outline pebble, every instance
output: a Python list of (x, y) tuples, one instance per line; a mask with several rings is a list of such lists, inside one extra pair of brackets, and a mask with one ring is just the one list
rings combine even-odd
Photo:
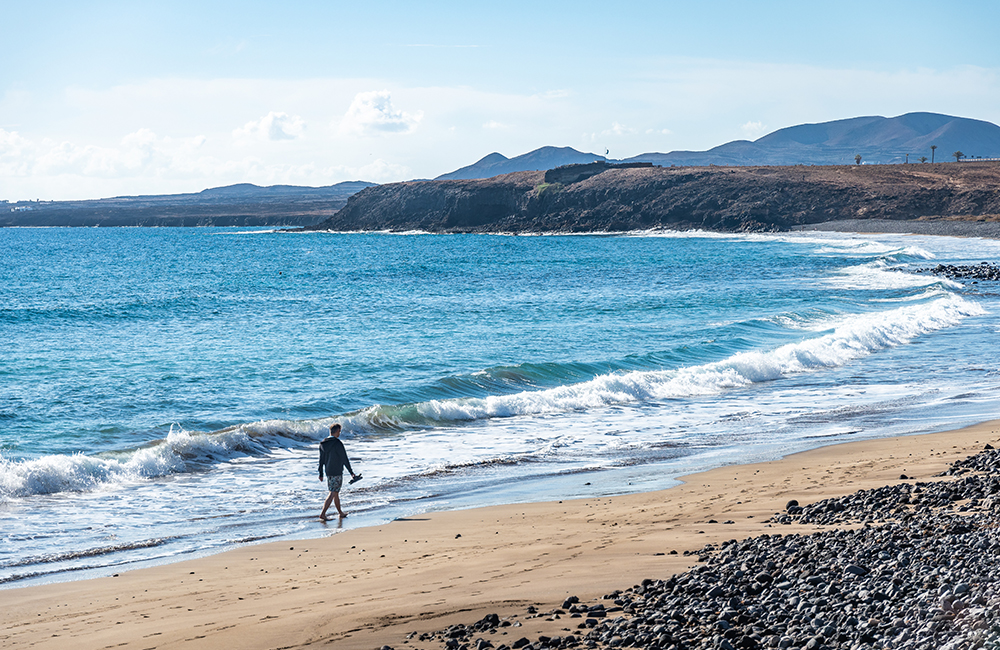
[(684, 554), (697, 555), (703, 565), (665, 579), (645, 579), (641, 584), (603, 596), (615, 606), (581, 603), (577, 597), (566, 598), (562, 606), (570, 612), (587, 616), (574, 633), (561, 637), (521, 638), (506, 645), (484, 645), (482, 635), (510, 623), (493, 614), (470, 626), (455, 626), (420, 638), (426, 641), (440, 641), (447, 650), (516, 650), (640, 648), (655, 650), (738, 650), (777, 648), (820, 650), (936, 650), (940, 648), (1000, 648), (1000, 453), (989, 445), (980, 453), (954, 464), (935, 481), (903, 483), (803, 505), (794, 500), (770, 521), (777, 524), (860, 525), (851, 529), (829, 529), (809, 534), (768, 535), (704, 547)]

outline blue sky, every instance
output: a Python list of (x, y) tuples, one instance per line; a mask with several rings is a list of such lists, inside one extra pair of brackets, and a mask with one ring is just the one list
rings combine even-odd
[(234, 183), (321, 185), (357, 179), (385, 182), (438, 176), (496, 151), (512, 157), (544, 145), (569, 146), (621, 158), (652, 151), (703, 150), (734, 139), (754, 139), (784, 126), (859, 116), (929, 111), (1000, 122), (1000, 4), (994, 1), (912, 2), (573, 2), (350, 2), (19, 2), (0, 0), (4, 39), (0, 52), (0, 199), (66, 199), (193, 191)]

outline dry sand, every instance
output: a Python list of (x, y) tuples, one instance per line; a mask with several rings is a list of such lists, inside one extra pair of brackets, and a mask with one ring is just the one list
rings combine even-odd
[(585, 603), (650, 578), (664, 578), (695, 565), (696, 557), (683, 555), (708, 543), (769, 533), (812, 532), (817, 526), (769, 526), (764, 522), (793, 498), (803, 503), (898, 482), (902, 473), (914, 480), (928, 480), (952, 463), (1000, 441), (1000, 420), (956, 431), (834, 445), (759, 464), (729, 466), (687, 477), (685, 484), (668, 490), (618, 497), (506, 506), (429, 514), (319, 539), (250, 546), (201, 559), (121, 573), (112, 577), (0, 591), (0, 646), (7, 648), (296, 648), (318, 646), (352, 649), (441, 647), (406, 639), (407, 633), (436, 631), (458, 622), (470, 624), (492, 612), (520, 624), (493, 641), (497, 645), (525, 636), (564, 635), (572, 621), (526, 614), (528, 604), (550, 613), (572, 594)]

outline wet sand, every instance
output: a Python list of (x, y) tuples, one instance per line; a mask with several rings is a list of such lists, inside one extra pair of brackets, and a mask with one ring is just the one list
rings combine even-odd
[(765, 524), (792, 498), (804, 503), (899, 482), (901, 473), (916, 481), (929, 480), (953, 462), (1000, 442), (1000, 420), (955, 431), (833, 445), (760, 464), (724, 467), (687, 477), (684, 484), (669, 490), (616, 497), (505, 506), (429, 514), (317, 539), (249, 546), (205, 558), (122, 573), (118, 576), (0, 591), (0, 646), (23, 648), (302, 648), (315, 646), (351, 649), (441, 647), (441, 642), (423, 643), (407, 634), (440, 630), (454, 623), (470, 624), (493, 612), (516, 623), (493, 642), (509, 644), (521, 636), (558, 635), (570, 627), (568, 620), (528, 614), (529, 605), (550, 613), (571, 595), (586, 603), (649, 578), (664, 578), (696, 565), (697, 557), (683, 555), (712, 543), (769, 533), (813, 532), (819, 526)]

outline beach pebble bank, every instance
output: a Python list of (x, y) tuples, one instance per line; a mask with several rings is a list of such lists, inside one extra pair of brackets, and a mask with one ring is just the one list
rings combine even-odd
[(419, 641), (440, 642), (447, 650), (540, 650), (544, 648), (628, 648), (737, 650), (759, 648), (874, 650), (891, 649), (1000, 648), (1000, 498), (1000, 453), (989, 446), (982, 453), (955, 463), (934, 482), (903, 483), (801, 506), (794, 500), (772, 519), (772, 525), (800, 523), (859, 527), (827, 530), (810, 534), (768, 535), (704, 547), (692, 552), (704, 565), (666, 579), (646, 579), (639, 585), (609, 594), (599, 603), (584, 603), (572, 596), (559, 609), (541, 615), (532, 607), (528, 615), (560, 617), (573, 628), (562, 636), (530, 638), (510, 632), (497, 637), (497, 631), (513, 624), (493, 614), (470, 626), (456, 626), (431, 634), (420, 635)]
[(1000, 506), (1000, 452), (987, 445), (985, 451), (955, 463), (940, 477), (955, 477), (948, 481), (901, 483), (870, 490), (863, 490), (843, 497), (826, 499), (801, 507), (797, 502), (789, 502), (784, 513), (776, 513), (766, 523), (793, 524), (838, 525), (856, 523), (883, 523), (889, 521), (915, 521), (936, 511), (964, 513), (985, 510), (992, 511)]

